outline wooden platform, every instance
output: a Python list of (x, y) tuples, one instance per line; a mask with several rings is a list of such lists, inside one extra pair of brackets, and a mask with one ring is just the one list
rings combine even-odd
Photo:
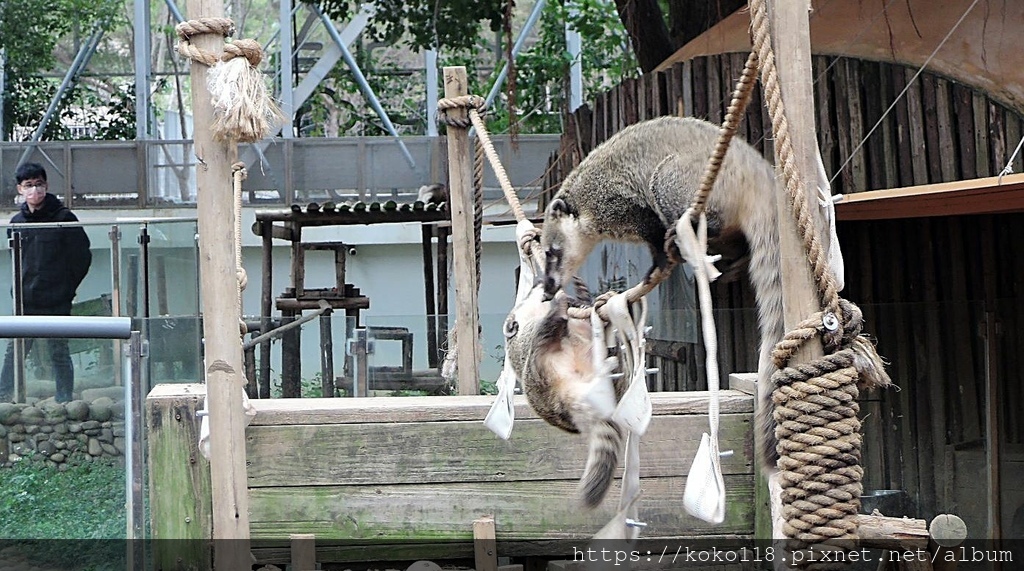
[[(586, 458), (586, 441), (555, 429), (535, 417), (521, 396), (516, 398), (516, 426), (511, 440), (502, 442), (481, 423), (494, 397), (453, 396), (344, 399), (280, 399), (252, 401), (257, 413), (246, 432), (251, 531), (254, 552), (261, 563), (288, 562), (289, 533), (315, 533), (318, 562), (380, 561), (472, 556), (472, 522), (483, 514), (494, 514), (499, 554), (506, 556), (541, 554), (557, 557), (567, 544), (556, 540), (586, 540), (610, 519), (617, 498), (618, 483), (603, 507), (589, 513), (578, 508), (574, 492)], [(707, 430), (707, 393), (652, 393), (655, 417), (641, 445), (641, 517), (648, 524), (643, 537), (752, 537), (753, 530), (752, 396), (731, 390), (722, 392), (721, 447), (736, 453), (722, 460), (728, 494), (728, 512), (724, 524), (715, 527), (685, 515), (682, 504), (685, 477), (702, 433)], [(199, 420), (194, 414), (204, 387), (197, 385), (159, 385), (147, 397), (152, 474), (159, 474), (151, 484), (153, 539), (204, 539), (210, 534), (208, 466), (195, 451)]]

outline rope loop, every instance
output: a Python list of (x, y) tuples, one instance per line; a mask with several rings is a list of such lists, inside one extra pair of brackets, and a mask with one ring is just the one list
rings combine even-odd
[[(464, 95), (456, 97), (440, 99), (437, 104), (438, 110), (438, 119), (451, 126), (465, 128), (469, 128), (472, 124), (472, 120), (468, 117), (473, 112), (481, 113), (483, 111), (485, 100), (481, 97), (474, 95)], [(449, 111), (456, 109), (467, 109), (467, 117), (455, 117)]]
[(198, 35), (207, 34), (218, 34), (224, 37), (228, 37), (235, 33), (234, 22), (228, 18), (203, 18), (196, 20), (190, 20), (178, 24), (175, 29), (180, 41), (176, 47), (176, 51), (184, 57), (211, 67), (219, 61), (218, 57), (211, 53), (191, 45), (191, 38)]
[(226, 62), (236, 57), (245, 57), (252, 68), (256, 68), (261, 62), (263, 58), (263, 51), (258, 41), (251, 39), (238, 39), (227, 43), (224, 47), (224, 52), (220, 60)]

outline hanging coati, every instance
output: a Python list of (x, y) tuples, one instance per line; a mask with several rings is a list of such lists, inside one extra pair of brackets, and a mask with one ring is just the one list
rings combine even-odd
[[(571, 433), (585, 433), (589, 439), (588, 456), (578, 493), (585, 507), (592, 508), (600, 504), (612, 482), (624, 441), (624, 433), (616, 423), (599, 418), (588, 402), (586, 395), (598, 373), (592, 355), (593, 342), (589, 320), (568, 317), (568, 306), (579, 304), (562, 290), (551, 299), (545, 294), (543, 281), (538, 280), (526, 298), (516, 306), (505, 321), (506, 354), (523, 386), (523, 392), (534, 411), (548, 423)], [(614, 384), (616, 401), (625, 393), (624, 380), (618, 379)]]
[[(628, 126), (594, 149), (565, 179), (546, 210), (540, 241), (546, 256), (545, 294), (552, 297), (577, 271), (598, 242), (608, 239), (648, 243), (656, 266), (664, 268), (668, 260), (664, 250), (666, 232), (688, 208), (716, 144), (719, 127), (695, 118), (663, 117)], [(707, 204), (710, 250), (734, 255), (743, 251), (749, 257), (747, 271), (756, 295), (761, 339), (758, 372), (759, 424), (765, 437), (763, 455), (766, 464), (773, 467), (777, 457), (772, 416), (770, 376), (775, 369), (770, 357), (771, 350), (784, 334), (782, 295), (776, 216), (777, 179), (773, 166), (745, 141), (733, 139)]]

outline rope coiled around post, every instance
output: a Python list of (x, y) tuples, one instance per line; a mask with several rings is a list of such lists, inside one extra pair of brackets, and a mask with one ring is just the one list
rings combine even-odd
[(197, 20), (190, 20), (176, 25), (176, 31), (180, 40), (176, 48), (178, 54), (211, 68), (208, 80), (214, 111), (214, 121), (210, 128), (217, 141), (256, 142), (270, 135), (284, 120), (284, 115), (269, 95), (262, 75), (257, 68), (264, 56), (259, 43), (251, 39), (238, 39), (225, 44), (223, 53), (219, 56), (194, 46), (190, 40), (195, 36), (205, 34), (217, 34), (226, 38), (234, 33), (234, 24), (229, 18), (204, 18)]

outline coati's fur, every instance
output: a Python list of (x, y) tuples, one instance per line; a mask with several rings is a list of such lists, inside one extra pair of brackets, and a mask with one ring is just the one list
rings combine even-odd
[[(612, 483), (624, 440), (624, 433), (615, 423), (598, 418), (584, 398), (596, 373), (591, 354), (593, 344), (589, 320), (570, 318), (567, 310), (572, 301), (563, 291), (547, 301), (542, 282), (538, 281), (525, 300), (514, 308), (505, 322), (506, 350), (509, 361), (522, 383), (524, 393), (531, 407), (545, 421), (570, 433), (585, 433), (589, 438), (589, 452), (579, 490), (583, 506), (593, 508), (600, 504)], [(623, 382), (615, 383), (616, 398), (621, 398), (624, 391)]]
[[(545, 292), (551, 296), (568, 282), (598, 242), (607, 239), (648, 243), (657, 267), (664, 267), (668, 259), (664, 251), (666, 232), (689, 207), (717, 141), (718, 126), (693, 118), (663, 117), (626, 127), (593, 150), (567, 177), (546, 210), (540, 241), (546, 254)], [(709, 250), (734, 256), (749, 252), (748, 273), (757, 299), (761, 340), (758, 370), (759, 420), (765, 436), (763, 455), (766, 465), (775, 466), (776, 456), (770, 378), (775, 369), (769, 353), (784, 334), (776, 212), (777, 180), (773, 166), (745, 141), (733, 139), (708, 202)]]

